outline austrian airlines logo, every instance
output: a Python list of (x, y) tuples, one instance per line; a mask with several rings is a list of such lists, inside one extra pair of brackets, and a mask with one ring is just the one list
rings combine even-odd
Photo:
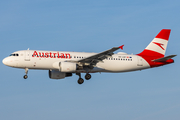
[(31, 56), (34, 57), (47, 58), (66, 58), (71, 59), (71, 55), (68, 53), (64, 53), (54, 52), (56, 53), (48, 52), (40, 52), (34, 51), (33, 55)]
[(164, 50), (165, 50), (162, 46), (165, 44), (154, 42), (152, 42), (162, 48)]

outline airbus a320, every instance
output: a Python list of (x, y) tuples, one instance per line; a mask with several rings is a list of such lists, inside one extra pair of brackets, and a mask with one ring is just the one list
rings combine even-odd
[(115, 54), (113, 52), (119, 49), (123, 49), (123, 45), (118, 47), (114, 47), (108, 50), (98, 53), (77, 52), (55, 51), (32, 50), (23, 50), (14, 52), (7, 57), (2, 60), (3, 64), (11, 67), (25, 69), (24, 79), (27, 79), (28, 70), (30, 69), (49, 70), (49, 77), (52, 79), (62, 79), (66, 77), (69, 77), (75, 74), (79, 76), (78, 83), (81, 84), (84, 82), (83, 78), (81, 77), (81, 73), (86, 73), (85, 78), (88, 81), (91, 77), (90, 73), (103, 72), (109, 72), (114, 73), (127, 72), (141, 70), (150, 68), (157, 67), (172, 63), (175, 61), (171, 59), (177, 55), (170, 55), (165, 57), (165, 54), (170, 34), (171, 30), (169, 29), (162, 29), (159, 33), (141, 53), (133, 55), (122, 52)]

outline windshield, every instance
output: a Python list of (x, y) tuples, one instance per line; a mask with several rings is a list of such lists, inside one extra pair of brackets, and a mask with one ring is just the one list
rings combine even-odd
[(18, 54), (12, 53), (14, 54), (10, 54), (10, 56), (19, 56), (19, 54)]

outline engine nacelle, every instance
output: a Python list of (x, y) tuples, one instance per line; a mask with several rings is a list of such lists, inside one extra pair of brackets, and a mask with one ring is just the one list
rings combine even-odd
[(61, 72), (57, 70), (49, 70), (49, 78), (54, 79), (62, 79), (66, 77), (72, 76), (72, 73), (67, 73)]
[(75, 72), (77, 69), (77, 64), (76, 63), (66, 62), (61, 62), (59, 63), (60, 71), (63, 72)]

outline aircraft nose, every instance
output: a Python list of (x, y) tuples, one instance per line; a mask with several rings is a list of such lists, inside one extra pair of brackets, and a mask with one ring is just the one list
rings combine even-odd
[(8, 61), (10, 61), (6, 58), (4, 58), (2, 62), (4, 65), (8, 65)]

